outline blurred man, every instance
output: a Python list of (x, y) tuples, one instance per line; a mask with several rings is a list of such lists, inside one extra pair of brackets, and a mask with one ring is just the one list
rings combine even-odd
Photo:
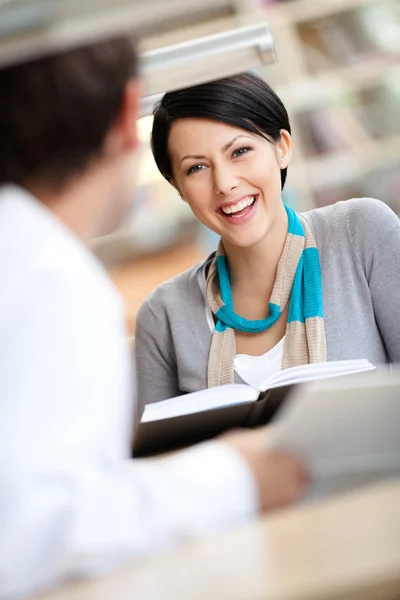
[(101, 265), (86, 247), (91, 238), (115, 228), (125, 213), (134, 190), (138, 144), (136, 122), (141, 87), (135, 77), (136, 57), (130, 39), (116, 39), (0, 70), (0, 432), (0, 597), (29, 593), (67, 577), (94, 574), (197, 535), (224, 528), (265, 510), (288, 503), (299, 494), (305, 481), (302, 469), (293, 458), (266, 453), (263, 433), (239, 433), (197, 447), (160, 462), (129, 461), (133, 398), (131, 364), (122, 303)]

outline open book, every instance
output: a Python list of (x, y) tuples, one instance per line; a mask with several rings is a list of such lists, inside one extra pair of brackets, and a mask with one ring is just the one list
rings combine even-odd
[(372, 373), (309, 383), (294, 390), (274, 420), (273, 428), (268, 432), (267, 442), (271, 448), (292, 453), (301, 459), (307, 467), (310, 477), (310, 484), (302, 502), (337, 493), (355, 489), (367, 484), (400, 475), (400, 366), (391, 368), (381, 366)]
[(232, 428), (258, 426), (269, 422), (281, 406), (289, 390), (295, 385), (307, 382), (371, 370), (375, 367), (365, 359), (358, 359), (302, 365), (283, 370), (265, 380), (258, 390), (244, 383), (211, 388), (146, 405), (135, 433), (133, 449), (134, 456), (141, 456), (163, 452), (186, 446), (209, 439)]

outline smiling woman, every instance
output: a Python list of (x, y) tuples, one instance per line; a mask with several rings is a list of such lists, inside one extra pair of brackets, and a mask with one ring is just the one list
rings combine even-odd
[[(280, 170), (286, 169), (290, 156), (291, 140), (289, 132), (282, 128), (278, 139), (250, 131), (245, 133), (237, 126), (201, 118), (186, 118), (174, 121), (169, 130), (168, 151), (171, 162), (172, 176), (170, 180), (201, 222), (223, 238), (225, 246), (244, 247), (253, 246), (266, 235), (268, 229), (273, 235), (276, 228), (286, 229), (286, 215), (281, 199), (281, 187), (283, 183)], [(201, 151), (193, 155), (194, 146)], [(245, 224), (247, 227), (231, 227)], [(153, 140), (153, 149), (157, 145)]]
[(281, 197), (292, 149), (289, 118), (283, 103), (263, 80), (252, 74), (244, 74), (165, 94), (155, 111), (152, 135), (152, 149), (159, 171), (176, 189), (198, 219), (222, 238), (218, 248), (207, 260), (156, 289), (144, 303), (139, 313), (136, 328), (136, 360), (140, 410), (148, 403), (213, 386), (242, 381), (255, 385), (277, 370), (299, 364), (341, 359), (366, 358), (375, 364), (400, 361), (400, 303), (398, 295), (400, 284), (400, 224), (398, 218), (385, 204), (373, 199), (356, 199), (301, 214), (284, 205)]

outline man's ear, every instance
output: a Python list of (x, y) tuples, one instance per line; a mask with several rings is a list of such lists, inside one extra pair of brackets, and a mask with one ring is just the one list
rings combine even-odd
[(123, 93), (119, 111), (115, 120), (106, 138), (105, 145), (106, 153), (113, 154), (137, 149), (140, 143), (138, 133), (137, 120), (139, 116), (139, 112), (141, 93), (141, 86), (138, 79), (132, 79), (125, 86)]

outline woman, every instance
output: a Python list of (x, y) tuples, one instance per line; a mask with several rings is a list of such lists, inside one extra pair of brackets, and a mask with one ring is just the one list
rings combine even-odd
[(255, 386), (273, 372), (298, 364), (341, 359), (366, 358), (375, 364), (400, 361), (400, 221), (383, 202), (371, 199), (355, 199), (299, 214), (284, 205), (281, 198), (292, 148), (288, 115), (281, 101), (265, 82), (252, 73), (237, 76), (166, 94), (155, 111), (152, 135), (152, 149), (159, 170), (176, 189), (198, 219), (222, 238), (218, 250), (205, 261), (157, 288), (143, 304), (137, 318), (136, 345), (139, 409), (148, 403), (213, 386), (244, 381)]

